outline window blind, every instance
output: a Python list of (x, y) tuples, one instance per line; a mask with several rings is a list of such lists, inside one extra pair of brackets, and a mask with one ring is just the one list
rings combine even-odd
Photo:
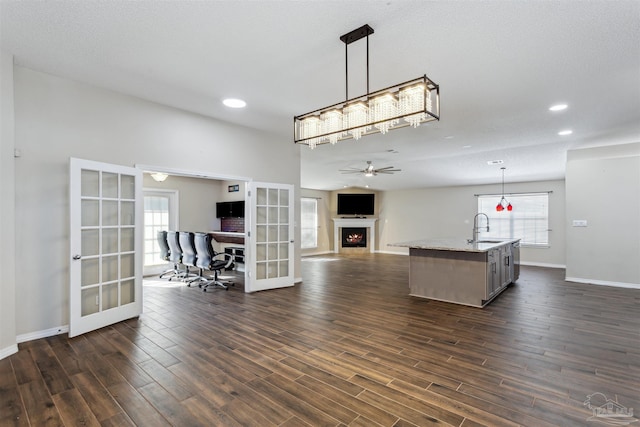
[(489, 218), (490, 232), (481, 232), (482, 237), (507, 238), (521, 238), (521, 245), (549, 247), (549, 193), (520, 193), (505, 195), (505, 197), (514, 207), (512, 211), (505, 210), (500, 212), (496, 211), (496, 206), (500, 201), (502, 195), (478, 195), (478, 212), (486, 214)]

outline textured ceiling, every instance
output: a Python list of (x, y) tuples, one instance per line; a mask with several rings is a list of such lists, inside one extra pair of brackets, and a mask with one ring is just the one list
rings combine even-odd
[[(0, 1), (2, 49), (14, 54), (18, 65), (73, 79), (276, 134), (292, 144), (292, 117), (345, 99), (344, 45), (339, 36), (366, 23), (376, 30), (370, 38), (370, 86), (372, 91), (426, 74), (441, 87), (441, 121), (420, 126), (319, 147), (313, 150), (301, 146), (302, 187), (326, 189), (368, 185), (379, 190), (418, 187), (500, 183), (500, 165), (486, 165), (489, 160), (504, 160), (507, 182), (563, 178), (567, 149), (640, 141), (640, 1), (634, 1), (301, 1), (99, 1), (18, 2)], [(349, 46), (349, 96), (365, 93), (365, 43), (357, 42)], [(403, 172), (372, 177), (339, 174), (338, 169), (365, 166), (368, 159), (377, 167), (394, 166)], [(241, 97), (249, 103), (245, 110), (229, 110), (220, 103), (224, 97)], [(565, 112), (550, 113), (548, 107), (562, 101), (570, 106)], [(574, 134), (560, 138), (557, 131), (571, 128)]]

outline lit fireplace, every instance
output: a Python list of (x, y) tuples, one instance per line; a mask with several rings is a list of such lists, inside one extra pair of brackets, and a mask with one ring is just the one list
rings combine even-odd
[(342, 247), (367, 247), (367, 227), (349, 228), (341, 228), (342, 232)]

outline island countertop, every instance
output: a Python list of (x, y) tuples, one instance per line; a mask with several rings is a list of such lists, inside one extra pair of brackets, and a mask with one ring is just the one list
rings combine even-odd
[(507, 286), (518, 278), (519, 270), (516, 266), (519, 262), (519, 239), (484, 237), (470, 243), (464, 238), (433, 238), (397, 243), (391, 246), (409, 247), (409, 290), (411, 296), (437, 300), (478, 307), (483, 307), (499, 295)]
[(389, 244), (389, 246), (402, 247), (407, 247), (411, 249), (439, 250), (444, 251), (467, 252), (487, 252), (502, 245), (509, 244), (516, 242), (521, 239), (495, 238), (482, 238), (472, 243), (468, 243), (467, 239), (461, 238), (434, 238), (432, 239), (425, 239)]

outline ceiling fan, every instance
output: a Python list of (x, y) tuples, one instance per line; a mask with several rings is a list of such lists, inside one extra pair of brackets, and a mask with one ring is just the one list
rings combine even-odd
[(401, 169), (396, 169), (392, 166), (384, 167), (375, 169), (371, 161), (367, 161), (367, 167), (364, 169), (360, 169), (352, 167), (348, 169), (338, 170), (344, 174), (350, 174), (361, 173), (367, 176), (374, 176), (378, 174), (391, 174), (401, 171)]

